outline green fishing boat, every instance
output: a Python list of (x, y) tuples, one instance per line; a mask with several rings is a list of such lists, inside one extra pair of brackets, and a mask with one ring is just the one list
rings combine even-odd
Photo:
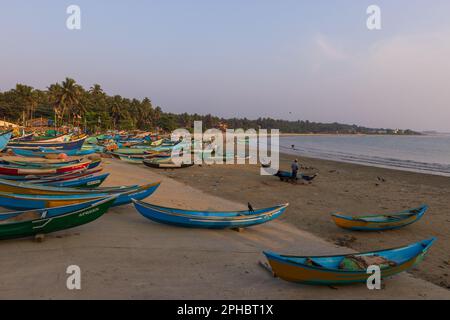
[(54, 216), (46, 217), (46, 211), (36, 210), (25, 211), (23, 214), (0, 221), (0, 240), (26, 237), (38, 234), (45, 234), (75, 227), (94, 221), (103, 215), (109, 209), (116, 199), (116, 196), (105, 198), (85, 208), (64, 214)]

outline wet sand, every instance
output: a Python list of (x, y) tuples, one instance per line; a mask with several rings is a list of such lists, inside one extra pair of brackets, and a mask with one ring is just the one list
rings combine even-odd
[[(322, 200), (320, 189), (326, 178), (320, 177), (316, 184), (309, 186), (292, 186), (278, 182), (275, 178), (255, 176), (256, 168), (246, 167), (194, 167), (176, 171), (163, 171), (125, 163), (118, 160), (106, 159), (106, 171), (113, 173), (104, 185), (135, 184), (163, 180), (160, 189), (147, 200), (157, 204), (192, 209), (244, 209), (243, 200), (250, 200), (256, 206), (288, 201), (294, 205), (286, 213), (285, 221), (276, 221), (239, 232), (228, 230), (203, 230), (179, 228), (155, 223), (140, 216), (131, 204), (111, 209), (107, 214), (90, 224), (48, 235), (41, 244), (30, 239), (19, 239), (0, 242), (2, 272), (0, 276), (0, 298), (55, 299), (59, 298), (74, 299), (248, 299), (450, 299), (450, 291), (405, 273), (385, 281), (383, 290), (368, 290), (364, 284), (334, 288), (309, 286), (286, 282), (273, 277), (257, 264), (263, 259), (262, 250), (304, 254), (334, 254), (352, 251), (326, 241), (307, 231), (302, 231), (308, 223), (324, 224), (323, 229), (334, 230), (324, 213), (314, 214), (323, 211), (320, 206), (330, 206), (332, 199)], [(66, 287), (66, 267), (73, 264), (81, 266), (81, 290), (70, 291)], [(317, 193), (306, 208), (298, 207), (305, 195)], [(390, 239), (378, 234), (384, 241), (374, 243), (384, 247)], [(240, 201), (228, 200), (224, 198), (236, 198), (235, 189), (239, 190)], [(284, 199), (275, 199), (277, 191), (287, 195)], [(430, 267), (430, 261), (419, 266), (419, 270)], [(365, 242), (358, 234), (356, 244)], [(314, 203), (319, 207), (314, 211), (310, 208)], [(174, 181), (173, 176), (188, 183)], [(340, 168), (339, 176), (343, 175), (344, 169)], [(295, 216), (303, 223), (295, 223)], [(422, 238), (420, 233), (414, 240)], [(345, 203), (352, 203), (349, 197)], [(402, 244), (409, 242), (403, 238)], [(440, 246), (436, 251), (444, 251)], [(228, 181), (236, 180), (231, 185)]]

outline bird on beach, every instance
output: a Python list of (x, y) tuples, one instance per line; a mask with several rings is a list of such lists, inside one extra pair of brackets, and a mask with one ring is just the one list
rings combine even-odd
[(249, 201), (248, 203), (248, 208), (249, 212), (254, 212), (254, 210), (251, 204), (250, 203)]

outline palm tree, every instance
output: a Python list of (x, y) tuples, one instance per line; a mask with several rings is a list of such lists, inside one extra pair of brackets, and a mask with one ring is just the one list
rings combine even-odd
[(69, 116), (68, 122), (70, 123), (70, 114), (74, 114), (82, 116), (78, 113), (82, 111), (82, 109), (80, 106), (80, 100), (82, 96), (82, 87), (76, 84), (75, 80), (70, 78), (66, 78), (62, 83), (62, 93), (61, 97), (62, 113), (61, 111), (62, 117), (67, 112)]
[(57, 126), (57, 118), (62, 118), (62, 116), (61, 112), (63, 109), (61, 101), (62, 95), (62, 89), (61, 84), (57, 83), (49, 86), (47, 91), (48, 97), (49, 102), (52, 107), (55, 114), (55, 126)]
[(38, 104), (38, 96), (36, 91), (32, 87), (20, 84), (17, 84), (15, 89), (13, 89), (13, 93), (16, 97), (18, 99), (17, 103), (25, 107), (26, 113), (26, 119), (28, 119), (32, 120), (33, 118), (34, 112)]
[(95, 84), (89, 89), (89, 93), (94, 96), (104, 96), (105, 94), (103, 90), (99, 84)]
[(153, 114), (153, 122), (154, 124), (158, 124), (159, 126), (159, 122), (161, 118), (162, 113), (162, 109), (158, 106), (157, 106), (154, 111)]
[(142, 101), (140, 105), (140, 115), (141, 113), (140, 119), (142, 124), (140, 129), (144, 129), (146, 127), (153, 127), (154, 123), (154, 112), (152, 104), (150, 99), (146, 97)]
[(118, 124), (122, 115), (122, 98), (120, 95), (116, 95), (111, 99), (110, 106), (110, 112), (113, 122), (113, 129), (116, 129), (116, 127)]

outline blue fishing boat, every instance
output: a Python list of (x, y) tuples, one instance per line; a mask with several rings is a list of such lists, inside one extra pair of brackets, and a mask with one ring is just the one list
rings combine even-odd
[(8, 132), (0, 133), (0, 151), (2, 151), (6, 147), (10, 140), (12, 135), (12, 132), (10, 131), (6, 131)]
[(109, 173), (99, 175), (92, 175), (71, 180), (64, 181), (48, 182), (33, 181), (32, 183), (38, 183), (42, 185), (57, 187), (72, 188), (95, 188), (101, 185), (106, 179), (109, 175)]
[(68, 156), (84, 156), (96, 153), (96, 149), (78, 150), (75, 149), (71, 150), (64, 150), (44, 148), (31, 148), (25, 149), (15, 148), (11, 148), (13, 152), (17, 155), (27, 157), (46, 157), (52, 154), (56, 154), (56, 155), (64, 153)]
[[(110, 193), (97, 193), (58, 195), (32, 194), (17, 194), (0, 192), (0, 206), (14, 210), (21, 210), (38, 209), (58, 207), (73, 204), (104, 198), (111, 195)], [(137, 188), (126, 191), (122, 193), (113, 193), (117, 196), (112, 206), (118, 206), (131, 203), (133, 199), (143, 200), (152, 194), (159, 187), (160, 182), (155, 183), (144, 185)]]
[(141, 187), (139, 185), (123, 186), (110, 187), (90, 188), (85, 188), (81, 189), (77, 188), (62, 187), (48, 186), (35, 183), (29, 183), (18, 181), (4, 180), (0, 180), (0, 192), (15, 194), (21, 194), (46, 195), (58, 195), (81, 194), (118, 193), (122, 193), (130, 191), (136, 190)]
[(133, 199), (133, 202), (137, 211), (147, 218), (154, 221), (171, 225), (184, 227), (217, 229), (234, 228), (242, 228), (249, 227), (264, 223), (275, 219), (281, 215), (289, 204), (285, 204), (253, 211), (231, 211), (227, 212), (213, 211), (194, 211), (171, 208), (154, 205)]
[(437, 238), (431, 238), (404, 247), (361, 253), (330, 256), (303, 256), (283, 255), (271, 252), (264, 252), (267, 259), (275, 276), (287, 281), (295, 282), (313, 285), (338, 285), (356, 283), (365, 283), (371, 274), (366, 273), (369, 265), (376, 265), (380, 267), (381, 277), (385, 278), (407, 270), (415, 266), (422, 261), (427, 252)]
[(87, 137), (85, 136), (71, 141), (65, 142), (45, 141), (47, 140), (41, 141), (13, 142), (9, 142), (8, 147), (15, 148), (42, 148), (40, 147), (47, 148), (54, 148), (60, 150), (79, 150), (82, 146)]
[(342, 228), (357, 231), (379, 231), (399, 229), (420, 220), (428, 209), (428, 205), (424, 205), (417, 208), (395, 213), (383, 214), (375, 214), (355, 216), (351, 216), (340, 213), (333, 213), (332, 218), (337, 225)]

